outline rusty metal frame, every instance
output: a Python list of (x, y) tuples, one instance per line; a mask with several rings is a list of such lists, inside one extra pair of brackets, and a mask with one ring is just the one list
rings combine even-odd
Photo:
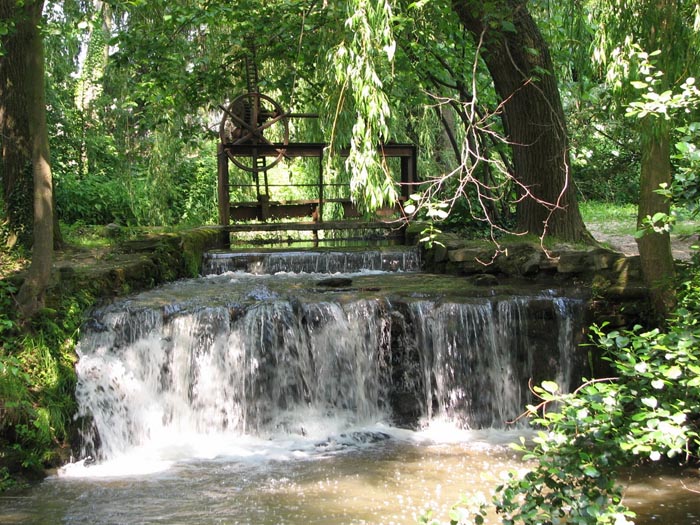
[[(322, 143), (256, 144), (220, 144), (218, 150), (218, 202), (220, 226), (230, 226), (232, 217), (238, 220), (255, 220), (266, 221), (272, 219), (283, 219), (295, 217), (313, 217), (314, 222), (322, 222), (322, 217), (324, 204), (330, 202), (340, 202), (349, 216), (358, 216), (357, 211), (349, 200), (324, 198), (323, 162), (324, 152), (329, 145)], [(318, 184), (304, 184), (318, 187), (318, 199), (280, 203), (272, 202), (260, 195), (258, 202), (230, 203), (230, 188), (242, 185), (231, 185), (229, 175), (229, 159), (233, 157), (246, 157), (254, 156), (277, 157), (282, 147), (287, 158), (319, 158)], [(379, 154), (384, 158), (401, 158), (401, 174), (400, 187), (402, 200), (406, 200), (418, 184), (417, 175), (417, 147), (411, 144), (383, 144), (378, 147)], [(350, 150), (344, 149), (337, 153), (342, 157), (347, 157)]]

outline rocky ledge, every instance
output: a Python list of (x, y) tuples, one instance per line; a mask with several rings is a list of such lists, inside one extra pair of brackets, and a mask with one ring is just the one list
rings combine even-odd
[(545, 247), (541, 243), (523, 241), (505, 242), (497, 246), (487, 241), (469, 241), (450, 233), (438, 235), (430, 244), (422, 246), (423, 269), (428, 272), (467, 276), (476, 284), (490, 286), (502, 279), (518, 278), (569, 286), (585, 289), (590, 298), (591, 309), (598, 311), (597, 317), (617, 325), (629, 324), (630, 319), (643, 318), (648, 307), (648, 290), (642, 280), (639, 256), (630, 257), (616, 251), (598, 246), (573, 245), (561, 243)]

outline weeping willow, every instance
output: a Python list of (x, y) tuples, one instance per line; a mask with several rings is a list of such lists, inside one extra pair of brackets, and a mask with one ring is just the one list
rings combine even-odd
[(353, 199), (369, 212), (394, 203), (398, 197), (395, 185), (387, 165), (377, 152), (378, 141), (389, 141), (391, 137), (388, 123), (391, 115), (389, 100), (382, 78), (388, 78), (393, 66), (396, 43), (391, 25), (393, 15), (391, 4), (387, 1), (379, 2), (367, 0), (346, 0), (345, 38), (333, 51), (332, 61), (334, 65), (336, 78), (342, 87), (335, 115), (349, 107), (354, 111), (355, 117), (350, 140), (350, 150), (345, 168), (351, 173), (350, 186)]

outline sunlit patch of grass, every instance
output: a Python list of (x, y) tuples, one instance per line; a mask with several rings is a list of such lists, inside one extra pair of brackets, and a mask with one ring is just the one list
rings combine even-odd
[(683, 209), (679, 210), (674, 210), (673, 214), (676, 216), (676, 223), (674, 224), (673, 233), (681, 236), (685, 236), (697, 234), (700, 232), (700, 217), (692, 215), (691, 213), (686, 210)]
[(587, 201), (580, 204), (580, 208), (585, 224), (594, 227), (604, 233), (626, 235), (634, 235), (636, 228), (636, 223), (637, 207), (632, 204), (619, 204), (603, 202)]
[[(634, 235), (636, 231), (637, 207), (632, 204), (620, 204), (601, 202), (588, 201), (580, 204), (580, 209), (585, 223), (604, 233), (623, 235)], [(675, 209), (672, 213), (676, 219), (672, 233), (679, 236), (696, 234), (700, 229), (700, 219), (693, 216), (684, 209)]]
[(105, 226), (100, 226), (86, 225), (82, 223), (74, 224), (61, 224), (61, 232), (65, 243), (70, 246), (89, 250), (90, 249), (106, 248), (115, 244), (116, 239), (105, 235)]
[(596, 201), (584, 201), (579, 206), (584, 220), (597, 223), (610, 221), (611, 220), (622, 222), (636, 222), (637, 206), (633, 204), (620, 204)]

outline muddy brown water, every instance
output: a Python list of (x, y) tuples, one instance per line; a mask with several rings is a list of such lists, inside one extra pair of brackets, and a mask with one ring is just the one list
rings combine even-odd
[[(73, 472), (49, 479), (31, 489), (0, 499), (0, 523), (41, 525), (66, 524), (189, 524), (193, 525), (216, 524), (286, 525), (414, 524), (430, 508), (433, 517), (447, 524), (451, 506), (463, 496), (485, 497), (507, 471), (523, 467), (522, 462), (501, 442), (507, 437), (505, 433), (483, 432), (458, 443), (422, 443), (406, 439), (394, 439), (364, 447), (308, 455), (282, 454), (240, 456), (180, 461), (160, 472), (141, 475), (113, 475), (76, 466)], [(700, 523), (700, 479), (696, 471), (673, 471), (647, 467), (625, 475), (626, 494), (625, 503), (638, 513), (637, 524), (691, 525)], [(499, 523), (492, 515), (488, 523)]]

